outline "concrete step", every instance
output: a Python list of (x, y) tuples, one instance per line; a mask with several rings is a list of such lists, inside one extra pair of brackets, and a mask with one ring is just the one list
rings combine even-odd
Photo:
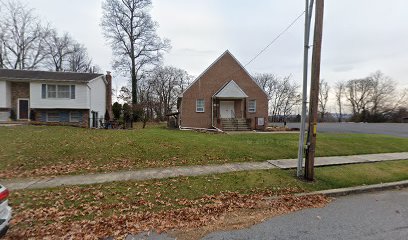
[(221, 130), (228, 131), (251, 131), (251, 129), (247, 128), (224, 128)]
[(222, 129), (225, 131), (249, 131), (251, 130), (247, 123), (246, 119), (221, 119)]

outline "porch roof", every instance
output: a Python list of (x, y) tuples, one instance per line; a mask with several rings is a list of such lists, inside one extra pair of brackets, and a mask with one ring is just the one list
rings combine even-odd
[(238, 85), (234, 80), (232, 80), (229, 82), (218, 91), (214, 96), (215, 98), (232, 99), (240, 99), (249, 97), (245, 94), (245, 93)]

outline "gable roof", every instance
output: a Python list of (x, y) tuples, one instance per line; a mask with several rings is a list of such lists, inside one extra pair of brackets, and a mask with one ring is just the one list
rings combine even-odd
[(249, 97), (245, 94), (245, 93), (238, 85), (234, 80), (232, 80), (229, 82), (217, 92), (214, 96), (214, 97), (221, 98), (233, 98), (240, 99)]
[[(216, 59), (210, 66), (193, 81), (180, 95), (179, 97), (183, 97), (184, 93), (189, 90), (189, 88), (195, 84), (203, 75), (213, 67), (216, 63), (220, 61), (221, 58), (228, 54), (229, 55), (233, 58), (236, 63), (241, 67), (250, 78), (262, 91), (268, 98), (269, 100), (269, 96), (262, 87), (261, 88), (257, 82), (256, 82), (252, 76), (240, 62), (236, 59), (234, 55), (233, 56), (229, 50), (226, 50), (223, 54)], [(234, 72), (231, 73), (231, 74), (232, 75)]]
[(89, 82), (99, 77), (104, 76), (103, 74), (87, 73), (63, 72), (56, 72), (40, 71), (18, 70), (4, 69), (0, 69), (0, 79), (15, 80), (29, 80), (40, 81), (66, 81), (85, 82)]

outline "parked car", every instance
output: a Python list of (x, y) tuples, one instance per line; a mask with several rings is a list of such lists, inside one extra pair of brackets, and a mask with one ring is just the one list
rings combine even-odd
[(9, 224), (11, 218), (12, 210), (8, 203), (9, 190), (3, 186), (1, 184), (0, 186), (0, 237), (6, 234)]

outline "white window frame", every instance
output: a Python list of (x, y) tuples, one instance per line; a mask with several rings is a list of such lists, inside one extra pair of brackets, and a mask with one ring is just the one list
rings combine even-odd
[[(47, 112), (46, 114), (46, 118), (47, 122), (60, 122), (61, 118), (60, 120), (60, 113), (57, 111), (53, 111), (51, 112)], [(49, 113), (57, 113), (59, 115), (58, 120), (59, 121), (50, 121), (49, 118)]]
[[(56, 99), (57, 97), (57, 85), (53, 84), (47, 84), (46, 87), (47, 85), (46, 90), (46, 95), (47, 99)], [(50, 92), (49, 87), (51, 86), (55, 86), (55, 93), (54, 91), (52, 92), (56, 94), (55, 95), (55, 97), (50, 97)]]
[[(69, 122), (76, 123), (82, 122), (81, 121), (81, 115), (79, 111), (71, 111), (70, 114)], [(73, 120), (72, 115), (73, 113), (77, 113), (78, 114), (78, 118), (77, 119), (79, 120)]]
[[(249, 100), (248, 103), (248, 112), (253, 113), (257, 112), (256, 111), (257, 106), (256, 101), (257, 100)], [(251, 107), (251, 103), (255, 104)]]
[[(57, 98), (60, 99), (70, 99), (71, 97), (71, 85), (57, 85)], [(68, 89), (68, 91), (60, 91), (60, 87), (61, 88), (64, 87)], [(61, 95), (62, 93), (67, 94), (67, 97), (60, 97), (60, 93)]]
[[(196, 102), (196, 112), (199, 113), (204, 113), (205, 111), (205, 100), (203, 99), (197, 99)], [(201, 102), (202, 100), (202, 106), (199, 106), (199, 102)]]
[[(63, 84), (64, 85), (52, 84), (47, 84), (46, 91), (46, 95), (47, 99), (71, 99), (71, 85), (67, 85)], [(61, 86), (68, 87), (68, 97), (59, 97), (59, 89)], [(55, 97), (50, 97), (49, 92), (49, 86), (55, 86)]]

